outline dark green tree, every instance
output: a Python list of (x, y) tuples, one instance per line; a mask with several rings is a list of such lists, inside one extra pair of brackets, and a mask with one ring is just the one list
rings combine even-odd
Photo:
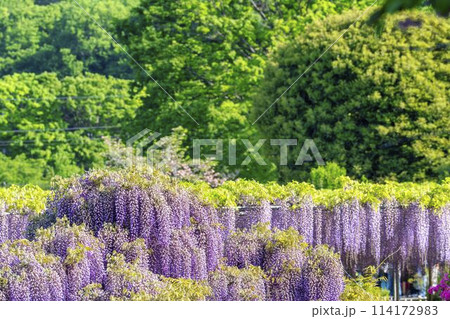
[[(448, 37), (450, 26), (448, 19), (440, 18), (432, 14), (411, 12), (386, 16), (377, 29), (362, 22), (355, 25), (299, 79), (300, 75), (356, 20), (360, 12), (353, 12), (312, 24), (302, 36), (280, 47), (272, 56), (265, 73), (265, 78), (255, 99), (255, 120), (292, 84), (297, 81), (257, 122), (264, 136), (271, 138), (284, 138), (313, 139), (325, 161), (333, 161), (346, 168), (348, 174), (353, 177), (375, 179), (419, 180), (448, 176), (450, 171), (450, 143), (449, 62)], [(289, 161), (290, 165), (279, 168), (279, 175), (284, 180), (306, 178), (306, 173), (317, 164), (294, 166), (298, 152), (291, 151)], [(268, 152), (269, 159), (279, 156)]]
[(386, 13), (392, 13), (413, 8), (427, 8), (431, 7), (436, 13), (442, 16), (448, 16), (450, 12), (450, 1), (446, 0), (385, 0), (382, 6), (373, 14), (371, 18), (372, 22), (376, 21)]
[[(60, 77), (77, 75), (88, 72), (130, 79), (133, 75), (128, 58), (119, 48), (115, 46), (108, 35), (98, 27), (94, 21), (72, 0), (65, 0), (52, 3), (48, 1), (35, 2), (31, 0), (4, 0), (0, 9), (0, 76), (16, 73), (27, 72), (35, 73), (54, 72)], [(119, 19), (126, 19), (131, 9), (137, 5), (140, 0), (104, 0), (100, 1), (84, 0), (77, 0), (79, 4), (108, 31), (113, 31), (115, 22)]]

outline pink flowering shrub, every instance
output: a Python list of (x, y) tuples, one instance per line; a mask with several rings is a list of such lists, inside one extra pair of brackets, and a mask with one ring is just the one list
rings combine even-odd
[(450, 301), (450, 283), (449, 274), (445, 274), (443, 278), (441, 279), (440, 283), (435, 286), (433, 286), (428, 289), (428, 293), (431, 294), (436, 294), (438, 293), (441, 299), (446, 301)]

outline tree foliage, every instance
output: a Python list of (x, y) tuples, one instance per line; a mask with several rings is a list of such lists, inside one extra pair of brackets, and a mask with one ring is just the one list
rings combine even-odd
[[(345, 167), (350, 176), (378, 179), (418, 180), (448, 176), (450, 164), (448, 151), (450, 147), (450, 122), (449, 118), (450, 106), (448, 98), (449, 78), (447, 40), (450, 26), (448, 20), (424, 13), (412, 12), (387, 16), (379, 30), (359, 22), (326, 53), (321, 55), (356, 19), (359, 13), (353, 12), (312, 24), (302, 36), (280, 47), (272, 56), (265, 73), (265, 78), (255, 99), (255, 119), (259, 116), (293, 83), (298, 80), (257, 122), (265, 137), (313, 139), (325, 161), (333, 161)], [(279, 173), (283, 180), (302, 178), (315, 164), (306, 167), (290, 165), (279, 168)], [(320, 55), (322, 57), (303, 76), (299, 77)], [(289, 163), (295, 163), (295, 152), (291, 152)]]
[[(136, 76), (138, 84), (146, 87), (150, 95), (138, 113), (138, 120), (134, 124), (142, 128), (148, 128), (168, 135), (173, 127), (181, 126), (189, 130), (189, 138), (247, 138), (257, 133), (248, 116), (252, 107), (251, 95), (262, 77), (267, 55), (275, 43), (282, 41), (303, 31), (306, 24), (330, 14), (341, 12), (346, 9), (366, 6), (370, 1), (300, 1), (296, 0), (282, 1), (247, 1), (237, 0), (217, 1), (201, 0), (179, 1), (145, 0), (132, 13), (129, 19), (119, 24), (117, 33), (131, 54), (172, 97), (162, 90), (150, 77), (137, 67)], [(252, 170), (255, 177), (255, 168), (239, 167), (242, 176), (248, 176), (248, 171)], [(238, 144), (238, 154), (244, 157), (243, 145)]]
[(311, 177), (310, 175), (311, 182), (316, 188), (320, 189), (324, 188), (329, 189), (334, 189), (342, 187), (342, 183), (343, 179), (346, 175), (346, 170), (335, 163), (331, 162), (326, 164), (326, 166), (320, 166), (311, 170)]
[(376, 21), (386, 13), (393, 13), (398, 11), (405, 10), (417, 7), (422, 7), (431, 6), (434, 11), (438, 14), (444, 16), (448, 16), (450, 11), (450, 2), (446, 0), (432, 0), (428, 1), (422, 0), (385, 0), (381, 8), (374, 13), (371, 18), (372, 21)]
[[(28, 159), (44, 160), (39, 165), (31, 160), (30, 164), (44, 171), (47, 165), (55, 173), (65, 177), (102, 163), (101, 151), (106, 149), (101, 136), (108, 135), (120, 136), (120, 125), (134, 117), (135, 111), (140, 105), (139, 92), (131, 97), (129, 81), (110, 78), (96, 74), (86, 74), (86, 76), (68, 77), (59, 80), (56, 73), (43, 73), (38, 75), (27, 73), (4, 76), (0, 81), (0, 103), (2, 107), (0, 115), (0, 147), (7, 156), (15, 157), (23, 153)], [(5, 179), (8, 184), (10, 179)]]
[[(69, 175), (97, 165), (102, 162), (100, 155), (105, 148), (100, 137), (108, 136), (128, 138), (146, 127), (169, 137), (173, 128), (182, 127), (188, 131), (181, 148), (186, 159), (192, 152), (192, 138), (224, 138), (224, 159), (228, 156), (228, 139), (250, 139), (253, 144), (260, 135), (251, 118), (255, 92), (258, 116), (263, 103), (267, 107), (278, 94), (334, 41), (338, 36), (358, 16), (349, 16), (342, 21), (328, 17), (352, 9), (363, 9), (373, 4), (373, 0), (243, 0), (212, 1), (206, 0), (173, 1), (151, 0), (77, 0), (81, 8), (72, 0), (4, 0), (0, 8), (0, 150), (8, 156), (8, 164), (17, 157), (19, 168), (26, 159), (33, 163), (24, 168), (28, 176), (41, 176), (36, 180), (56, 174)], [(336, 130), (344, 130), (352, 158), (347, 160), (355, 167), (350, 169), (347, 162), (341, 163), (343, 151), (327, 158), (345, 166), (353, 177), (383, 178), (391, 171), (390, 177), (403, 180), (445, 176), (449, 165), (446, 160), (448, 145), (445, 128), (448, 99), (442, 99), (439, 92), (448, 81), (448, 71), (440, 61), (448, 59), (445, 42), (434, 34), (449, 32), (441, 23), (420, 27), (420, 32), (426, 29), (435, 45), (434, 50), (427, 46), (428, 34), (412, 35), (418, 27), (416, 19), (402, 21), (396, 29), (392, 17), (378, 20), (384, 28), (364, 27), (360, 37), (353, 37), (347, 45), (347, 35), (301, 81), (309, 81), (314, 72), (325, 72), (316, 94), (334, 105), (364, 92), (362, 88), (381, 87), (370, 94), (371, 103), (394, 96), (392, 105), (407, 101), (407, 105), (438, 105), (417, 114), (412, 111), (400, 119), (400, 114), (379, 121), (376, 129), (385, 137), (379, 155), (367, 155), (364, 148), (349, 145), (374, 132), (366, 128), (354, 136), (355, 127), (347, 127), (340, 112), (337, 116)], [(226, 159), (216, 167), (221, 173), (264, 181), (277, 179), (276, 165), (279, 154), (270, 154), (265, 158), (267, 165), (241, 165), (248, 152), (242, 142), (237, 141), (237, 165), (228, 165)], [(353, 81), (353, 65), (362, 70), (373, 61), (379, 61), (367, 69), (374, 74), (358, 74), (363, 80), (342, 91), (341, 98), (328, 97), (328, 89), (336, 85), (326, 85), (325, 81), (344, 80)], [(300, 48), (309, 54), (286, 63), (290, 73), (271, 74), (272, 64), (267, 62), (269, 57), (274, 60)], [(283, 167), (279, 175), (283, 179), (308, 179), (310, 167), (306, 166), (298, 173), (295, 167)], [(389, 12), (409, 7), (421, 1), (388, 0), (381, 9)], [(121, 126), (123, 135), (109, 129), (90, 131), (66, 131), (73, 127), (104, 125)], [(297, 123), (293, 129), (288, 121), (280, 123), (283, 132), (292, 130), (298, 136), (309, 137)], [(118, 40), (143, 68), (136, 65), (95, 21)], [(330, 140), (329, 124), (326, 120), (315, 132)], [(268, 126), (262, 125), (259, 130), (271, 138), (283, 138)], [(301, 115), (309, 123), (320, 118), (308, 111)], [(332, 61), (335, 74), (317, 68)], [(267, 91), (267, 81), (274, 81), (280, 92)], [(427, 117), (434, 113), (440, 124), (432, 124)], [(409, 64), (409, 71), (398, 72), (397, 67)], [(300, 43), (295, 43), (298, 35), (309, 33)], [(62, 100), (63, 96), (96, 96)], [(399, 96), (392, 93), (395, 85), (403, 91)], [(5, 174), (4, 183), (12, 183), (11, 174)], [(319, 100), (308, 93), (308, 103)], [(394, 148), (402, 150), (395, 156), (391, 155)], [(327, 112), (328, 118), (334, 120), (334, 112)], [(379, 55), (377, 50), (382, 47), (387, 53)], [(122, 82), (118, 79), (137, 79), (132, 82)], [(323, 26), (309, 28), (311, 22)], [(426, 131), (426, 137), (421, 141), (422, 129)], [(36, 164), (42, 158), (45, 162), (44, 166)], [(360, 120), (367, 115), (358, 112)], [(333, 150), (343, 146), (337, 142)], [(317, 22), (325, 18), (332, 22)], [(139, 94), (129, 102), (129, 96)], [(378, 37), (384, 40), (377, 46)], [(41, 129), (47, 132), (28, 132)], [(371, 143), (371, 150), (379, 144)], [(396, 125), (392, 132), (392, 124), (395, 119)], [(319, 73), (314, 77), (319, 82)]]
[(46, 166), (45, 160), (41, 159), (27, 159), (24, 154), (19, 155), (14, 158), (11, 158), (1, 153), (0, 154), (0, 186), (9, 186), (14, 184), (19, 185), (24, 185), (29, 183), (35, 185), (37, 185), (48, 188), (49, 186), (49, 181), (52, 175), (50, 168)]
[(340, 300), (345, 301), (389, 301), (389, 291), (382, 288), (377, 285), (382, 281), (388, 280), (384, 277), (380, 278), (376, 278), (378, 269), (373, 266), (369, 266), (364, 270), (362, 274), (358, 274), (355, 278), (346, 278), (345, 281), (346, 283), (344, 293), (341, 295)]
[(0, 75), (24, 72), (40, 73), (45, 72), (56, 72), (59, 77), (80, 75), (84, 72), (91, 72), (123, 78), (132, 78), (132, 73), (128, 59), (121, 49), (114, 45), (109, 36), (95, 24), (88, 15), (92, 15), (106, 30), (113, 30), (115, 21), (127, 17), (131, 9), (138, 4), (138, 0), (111, 0), (103, 1), (81, 0), (76, 1), (89, 13), (85, 13), (73, 0), (53, 1), (13, 0), (4, 0), (0, 9), (0, 66)]

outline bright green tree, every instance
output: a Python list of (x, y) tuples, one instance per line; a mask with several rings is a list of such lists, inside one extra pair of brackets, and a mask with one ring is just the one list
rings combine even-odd
[(135, 111), (141, 104), (139, 92), (133, 92), (129, 81), (105, 77), (101, 75), (89, 74), (85, 76), (69, 77), (59, 80), (56, 73), (44, 73), (39, 75), (24, 73), (0, 78), (0, 104), (1, 108), (0, 119), (0, 150), (11, 158), (24, 153), (28, 159), (41, 159), (59, 175), (67, 176), (80, 171), (104, 163), (101, 153), (105, 148), (102, 136), (121, 136), (122, 122), (129, 122), (135, 116)]
[(46, 165), (45, 159), (27, 159), (24, 154), (17, 156), (14, 158), (10, 158), (1, 153), (0, 154), (0, 187), (9, 186), (14, 184), (19, 185), (31, 184), (40, 186), (46, 188), (50, 187), (50, 180), (52, 176), (52, 169)]
[[(304, 35), (281, 47), (273, 56), (266, 70), (265, 77), (255, 101), (255, 119), (267, 110), (257, 123), (267, 137), (313, 139), (325, 161), (333, 161), (345, 167), (350, 176), (377, 179), (389, 178), (401, 180), (418, 180), (448, 176), (450, 169), (449, 151), (450, 147), (450, 106), (448, 98), (449, 78), (447, 39), (450, 29), (449, 20), (429, 14), (412, 12), (387, 16), (380, 30), (359, 22), (338, 42), (268, 110), (269, 106), (321, 55), (356, 18), (360, 13), (353, 12), (313, 24)], [(304, 178), (305, 173), (317, 164), (282, 166), (279, 171), (282, 179)], [(292, 151), (289, 163), (293, 164), (298, 153)]]

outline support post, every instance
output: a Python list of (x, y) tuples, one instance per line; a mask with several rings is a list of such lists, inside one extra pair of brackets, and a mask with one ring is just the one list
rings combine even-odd
[[(429, 289), (428, 288), (432, 286), (432, 276), (433, 268), (430, 264), (428, 267), (428, 284), (426, 288), (427, 290)], [(431, 294), (428, 293), (428, 291), (426, 293), (427, 295), (427, 300), (430, 301), (431, 301), (431, 296), (432, 298)]]
[(394, 264), (393, 274), (394, 288), (394, 301), (399, 301), (400, 299), (399, 289), (400, 287), (399, 273), (398, 266)]

